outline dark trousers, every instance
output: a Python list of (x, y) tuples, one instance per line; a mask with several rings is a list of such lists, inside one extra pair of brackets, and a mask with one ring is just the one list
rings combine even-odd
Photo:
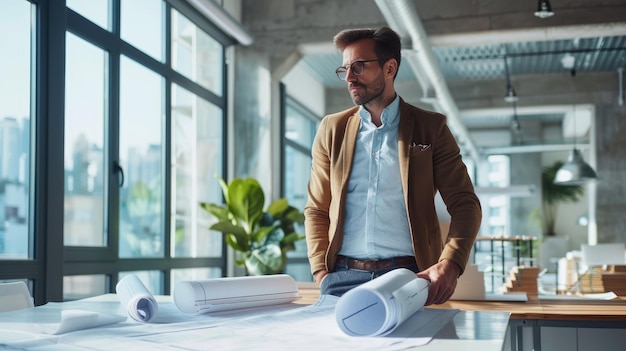
[(330, 295), (341, 296), (349, 290), (355, 287), (380, 276), (385, 273), (398, 268), (406, 268), (411, 270), (416, 273), (419, 272), (417, 264), (413, 264), (406, 266), (395, 266), (388, 269), (373, 271), (369, 271), (350, 268), (346, 265), (336, 264), (333, 272), (330, 272), (322, 281), (320, 287), (320, 293)]

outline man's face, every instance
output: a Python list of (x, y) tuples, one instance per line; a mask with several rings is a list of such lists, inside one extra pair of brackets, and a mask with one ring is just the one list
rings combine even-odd
[[(355, 74), (352, 69), (348, 69), (346, 77), (347, 86), (354, 103), (358, 105), (365, 105), (377, 98), (381, 97), (385, 89), (385, 82), (382, 69), (378, 61), (364, 62), (364, 68), (360, 75)], [(343, 52), (343, 67), (347, 66), (359, 60), (364, 61), (373, 60), (377, 59), (374, 49), (375, 44), (373, 40), (368, 39), (364, 39), (351, 44), (346, 47)]]

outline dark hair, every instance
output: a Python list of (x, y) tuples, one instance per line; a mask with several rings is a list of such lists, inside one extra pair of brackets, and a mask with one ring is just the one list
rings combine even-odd
[(399, 68), (401, 60), (401, 41), (399, 35), (394, 31), (387, 27), (377, 28), (347, 29), (336, 34), (333, 39), (334, 46), (343, 51), (349, 45), (355, 42), (365, 39), (372, 39), (375, 43), (375, 52), (381, 65), (388, 60), (392, 58), (396, 60)]

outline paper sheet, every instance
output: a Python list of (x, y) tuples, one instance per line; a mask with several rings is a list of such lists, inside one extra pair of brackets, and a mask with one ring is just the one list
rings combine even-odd
[(57, 324), (40, 324), (39, 329), (46, 334), (58, 335), (85, 329), (93, 328), (118, 323), (125, 320), (125, 318), (117, 315), (109, 315), (93, 312), (81, 310), (63, 310), (61, 316), (61, 321)]
[(264, 306), (291, 302), (299, 299), (297, 284), (291, 276), (284, 274), (273, 275), (219, 278), (205, 280), (181, 281), (176, 284), (173, 293), (173, 298), (176, 305), (183, 313), (204, 313)]
[[(37, 350), (85, 350), (98, 351), (121, 350), (176, 350), (203, 351), (208, 349), (224, 351), (255, 350), (330, 350), (343, 349), (365, 351), (394, 350), (405, 350), (429, 343), (438, 332), (447, 326), (454, 325), (453, 319), (458, 311), (452, 310), (423, 308), (413, 315), (389, 335), (382, 337), (356, 337), (347, 335), (337, 326), (334, 310), (338, 297), (323, 295), (319, 304), (308, 306), (293, 304), (267, 306), (253, 309), (225, 311), (213, 314), (198, 314), (192, 315), (181, 313), (171, 301), (169, 296), (155, 296), (159, 304), (158, 318), (150, 323), (136, 323), (127, 318), (115, 294), (108, 294), (99, 298), (48, 304), (29, 310), (0, 313), (0, 349)], [(127, 320), (117, 324), (98, 327), (97, 332), (93, 329), (79, 330), (70, 334), (56, 335), (43, 334), (32, 326), (33, 321), (48, 323), (58, 323), (61, 319), (61, 312), (71, 309), (90, 310), (101, 314), (117, 311), (119, 318)], [(161, 323), (157, 322), (169, 313), (176, 321)]]
[(358, 336), (373, 336), (386, 335), (392, 332), (405, 321), (423, 307), (428, 295), (429, 281), (419, 278), (410, 270), (401, 268), (389, 272), (349, 291), (338, 300), (336, 307), (336, 321), (342, 331), (349, 335)]
[(341, 349), (365, 351), (394, 350), (404, 350), (428, 344), (444, 325), (448, 325), (458, 311), (441, 309), (421, 309), (393, 332), (383, 337), (356, 337), (346, 335), (335, 322), (335, 306), (337, 298), (333, 296), (323, 295), (319, 303), (281, 312), (264, 314), (225, 323), (209, 328), (188, 328), (166, 333), (145, 333), (132, 339), (134, 349), (156, 344), (165, 349), (182, 349), (192, 351), (206, 350), (208, 345), (211, 349), (223, 351), (234, 351), (245, 350), (249, 351), (284, 350), (336, 350)]
[(0, 291), (0, 312), (15, 310), (23, 308), (30, 308), (34, 307), (34, 302), (25, 283), (21, 281), (17, 282), (3, 283), (3, 287)]
[(158, 304), (154, 297), (137, 276), (131, 274), (126, 276), (120, 280), (116, 286), (116, 292), (119, 298), (121, 304), (127, 308), (128, 314), (132, 319), (141, 322), (149, 322), (154, 319), (158, 311)]

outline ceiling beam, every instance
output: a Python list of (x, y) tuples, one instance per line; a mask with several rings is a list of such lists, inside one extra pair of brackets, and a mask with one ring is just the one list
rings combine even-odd
[(456, 104), (452, 97), (438, 63), (433, 53), (426, 33), (417, 14), (417, 10), (412, 0), (376, 0), (377, 5), (390, 27), (397, 31), (403, 41), (410, 42), (410, 48), (402, 51), (404, 55), (412, 56), (419, 61), (421, 69), (415, 77), (426, 81), (419, 83), (423, 86), (432, 87), (435, 93), (434, 99), (429, 100), (438, 111), (446, 115), (448, 126), (457, 139), (463, 151), (467, 153), (478, 165), (481, 161), (481, 156), (477, 146), (471, 138), (460, 118), (460, 114)]
[(486, 45), (527, 42), (564, 40), (603, 37), (620, 36), (626, 36), (626, 23), (602, 23), (598, 24), (593, 24), (562, 26), (535, 28), (525, 28), (510, 30), (499, 30), (429, 35), (430, 44), (434, 47), (467, 47), (481, 45)]

